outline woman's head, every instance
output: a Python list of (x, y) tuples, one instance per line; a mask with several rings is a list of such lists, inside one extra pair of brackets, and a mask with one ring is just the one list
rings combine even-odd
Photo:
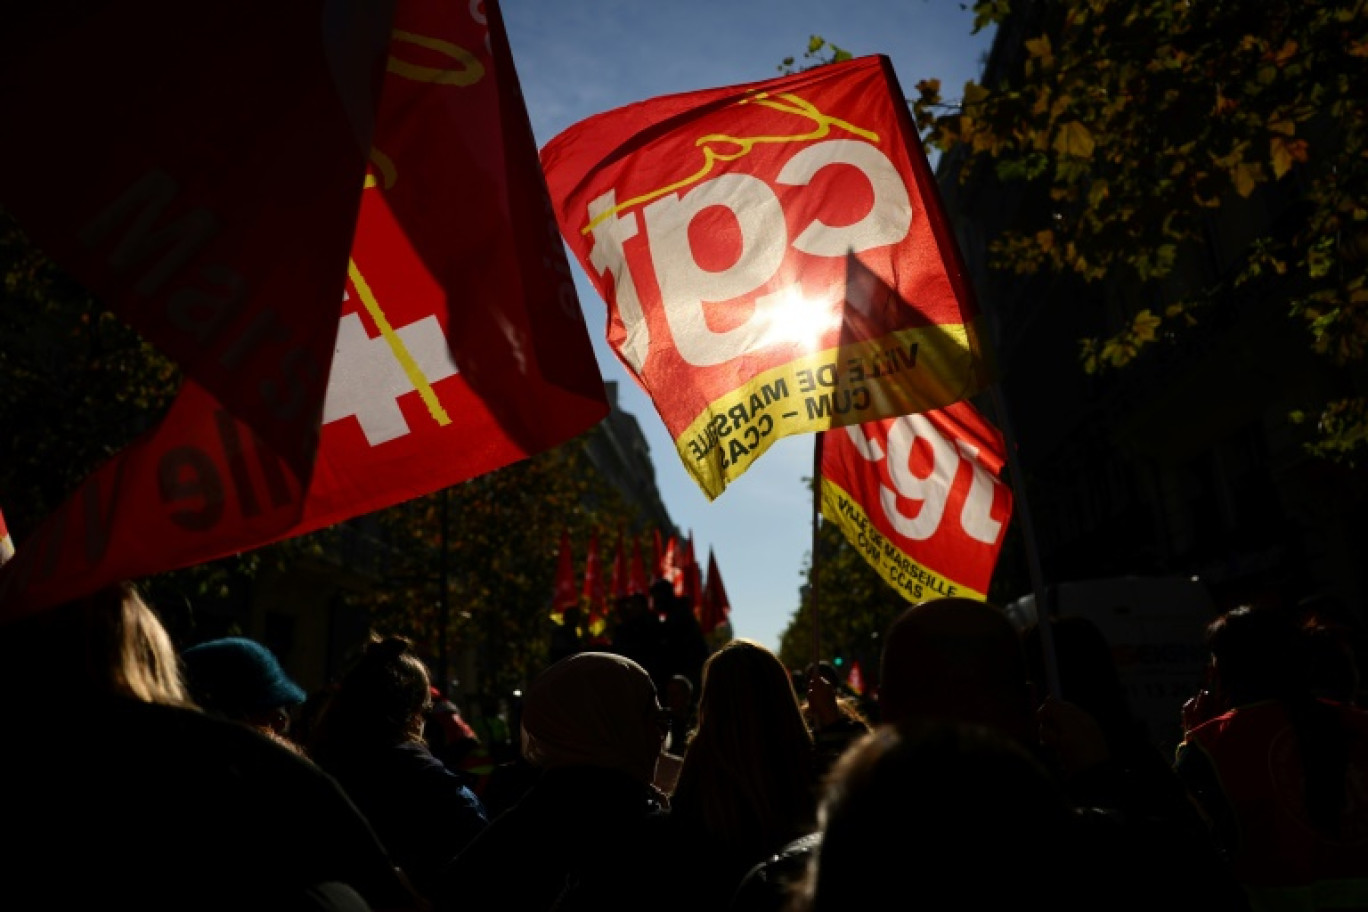
[(5, 631), (6, 673), (27, 680), (30, 687), (43, 680), (46, 693), (70, 692), (71, 699), (87, 699), (93, 694), (129, 697), (151, 703), (170, 705), (191, 705), (174, 645), (165, 627), (133, 583), (124, 581), (110, 584), (89, 594), (16, 622)]
[(711, 836), (731, 843), (736, 850), (752, 854), (777, 850), (781, 844), (802, 834), (811, 824), (815, 803), (812, 748), (813, 740), (787, 668), (767, 647), (750, 640), (736, 638), (711, 655), (704, 664), (695, 731), (687, 747), (671, 805), (700, 819)]
[(746, 738), (759, 726), (775, 728), (787, 741), (810, 739), (802, 715), (801, 706), (788, 669), (771, 650), (752, 640), (740, 638), (732, 640), (708, 657), (704, 665), (698, 707), (698, 725), (730, 738)]
[(344, 675), (321, 712), (316, 731), (314, 749), (325, 755), (334, 744), (382, 747), (422, 740), (424, 720), (431, 705), (431, 682), (426, 666), (414, 650), (412, 641), (405, 637), (373, 635), (363, 652)]
[(653, 782), (664, 736), (661, 726), (663, 714), (651, 676), (640, 665), (624, 656), (603, 652), (587, 651), (567, 656), (543, 671), (529, 686), (523, 705), (521, 719), (522, 751), (528, 761), (540, 767), (590, 766), (623, 771), (645, 784)]

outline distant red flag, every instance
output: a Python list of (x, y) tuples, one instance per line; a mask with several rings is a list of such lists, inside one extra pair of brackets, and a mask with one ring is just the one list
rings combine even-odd
[(629, 590), (627, 549), (625, 530), (619, 530), (615, 557), (612, 570), (610, 591), (613, 599), (616, 602), (626, 598)]
[(647, 575), (641, 541), (639, 537), (634, 539), (633, 552), (631, 558), (630, 573), (628, 581), (628, 595), (648, 594), (651, 578)]
[(689, 610), (697, 614), (699, 600), (702, 594), (701, 568), (695, 559), (692, 530), (685, 540), (682, 552), (683, 556), (679, 576), (675, 584), (675, 595), (683, 599)]
[(699, 621), (704, 634), (710, 634), (729, 621), (730, 604), (713, 551), (710, 547), (707, 577), (700, 602)]
[(0, 512), (0, 566), (11, 558), (15, 551), (12, 537), (8, 529), (2, 512)]
[(1006, 456), (1004, 437), (966, 399), (942, 409), (843, 428), (824, 436), (821, 467), (822, 516), (838, 525), (846, 537), (887, 582), (910, 602), (938, 595), (956, 595), (984, 600), (1013, 509), (1012, 491), (1000, 480)]
[(653, 541), (652, 562), (650, 570), (652, 579), (666, 577), (665, 554), (665, 549), (663, 545), (662, 532), (656, 527), (653, 531)]
[[(181, 363), (187, 378), (163, 423), (89, 476), (0, 572), (0, 616), (11, 619), (124, 578), (136, 578), (267, 545), (453, 485), (557, 445), (602, 420), (609, 407), (559, 239), (545, 234), (547, 196), (496, 1), (456, 7), (433, 0), (397, 0), (393, 17), (346, 35), (324, 2), (306, 0), (264, 29), (262, 3), (212, 4), (212, 15), (187, 14), (183, 5), (154, 0), (125, 10), (113, 4), (72, 4), (72, 17), (36, 13), (5, 24), (0, 46), (0, 114), (34, 126), (29, 142), (9, 145), (0, 175), (0, 198), (44, 249), (110, 307)], [(71, 51), (70, 64), (54, 70), (43, 61), (53, 46)], [(113, 145), (71, 140), (96, 134), (122, 137)]]
[(550, 616), (557, 623), (564, 623), (564, 610), (577, 606), (579, 599), (579, 594), (575, 579), (571, 539), (568, 529), (562, 531)]
[[(598, 114), (572, 125), (544, 145), (541, 156), (561, 233), (607, 306), (607, 342), (651, 398), (689, 474), (711, 500), (782, 438), (938, 407), (973, 394), (990, 380), (981, 345), (977, 306), (918, 133), (888, 57), (873, 54), (759, 82), (661, 96)], [(867, 322), (857, 343), (842, 338), (842, 321), (849, 310)], [(878, 282), (847, 287), (850, 257)]]
[(586, 626), (590, 633), (595, 635), (602, 632), (606, 625), (605, 598), (605, 585), (598, 531), (593, 529), (590, 534), (586, 559), (581, 602), (585, 608)]
[(863, 695), (864, 691), (864, 684), (862, 670), (858, 659), (851, 661), (850, 668), (846, 680), (846, 686), (854, 693), (858, 695)]
[(671, 535), (666, 544), (660, 563), (660, 577), (670, 581), (673, 586), (678, 587), (682, 572), (683, 559), (682, 546), (675, 535)]

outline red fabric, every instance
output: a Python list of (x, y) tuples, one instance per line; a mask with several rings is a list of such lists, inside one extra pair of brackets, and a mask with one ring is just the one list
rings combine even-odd
[(1368, 712), (1352, 706), (1335, 705), (1350, 747), (1347, 808), (1341, 819), (1342, 837), (1333, 840), (1318, 831), (1310, 822), (1303, 793), (1305, 773), (1297, 740), (1284, 704), (1276, 700), (1242, 706), (1195, 727), (1185, 735), (1189, 746), (1202, 749), (1211, 760), (1239, 832), (1239, 848), (1230, 860), (1232, 872), (1245, 886), (1260, 890), (1275, 888), (1305, 892), (1319, 884), (1322, 896), (1341, 895), (1331, 885), (1337, 881), (1362, 885), (1368, 878), (1368, 780), (1351, 772), (1368, 768)]
[(0, 512), (0, 564), (5, 563), (14, 553), (14, 546), (13, 541), (8, 529), (2, 512)]
[(648, 593), (650, 580), (647, 576), (641, 542), (640, 538), (635, 538), (631, 561), (628, 588), (629, 594), (640, 594), (644, 595)]
[(660, 563), (660, 577), (670, 581), (678, 594), (683, 565), (682, 546), (675, 535), (671, 535), (666, 544)]
[(700, 601), (699, 622), (704, 634), (710, 634), (729, 620), (730, 604), (714, 554), (710, 548), (707, 578)]
[(864, 693), (864, 685), (862, 669), (858, 660), (852, 660), (846, 681), (846, 685), (854, 694), (861, 695)]
[(823, 435), (821, 461), (822, 516), (838, 525), (850, 542), (886, 581), (911, 602), (942, 594), (985, 599), (1012, 513), (1013, 495), (1001, 478), (1006, 456), (1003, 436), (966, 400), (939, 410), (843, 428)]
[(697, 615), (698, 605), (702, 592), (701, 570), (694, 556), (693, 539), (691, 531), (685, 541), (682, 551), (682, 563), (679, 574), (675, 582), (675, 595), (684, 600), (689, 609)]
[(780, 438), (940, 407), (970, 395), (990, 381), (978, 339), (978, 309), (907, 105), (887, 57), (868, 56), (762, 82), (663, 96), (596, 115), (568, 128), (542, 148), (542, 159), (561, 232), (608, 307), (608, 344), (654, 402), (687, 470), (712, 500)]
[[(162, 424), (91, 475), (0, 572), (0, 616), (15, 617), (123, 578), (135, 578), (248, 550), (444, 488), (555, 446), (601, 421), (609, 407), (559, 239), (544, 232), (547, 198), (497, 5), (486, 1), (483, 15), (433, 0), (398, 0), (383, 95), (369, 81), (386, 56), (338, 57), (320, 6), (307, 3), (281, 15), (252, 3), (186, 9), (159, 2), (129, 10), (112, 4), (57, 26), (36, 13), (0, 37), (0, 100), (35, 128), (0, 175), (0, 203), (13, 208), (41, 245), (113, 308), (182, 361), (188, 379)], [(139, 291), (155, 258), (117, 272), (108, 266), (126, 226), (88, 252), (79, 240), (113, 197), (155, 168), (169, 168), (181, 190), (154, 225), (203, 209), (214, 212), (222, 228), (149, 297)], [(217, 307), (227, 321), (208, 340), (175, 341)], [(221, 364), (263, 316), (261, 339), (225, 376)], [(288, 421), (263, 412), (265, 391), (292, 404)], [(57, 46), (78, 56), (56, 70), (42, 62)], [(374, 151), (364, 193), (359, 149)], [(84, 141), (102, 133), (122, 138), (112, 145)], [(374, 117), (375, 137), (353, 133)], [(366, 34), (391, 35), (390, 21)], [(70, 159), (89, 149), (91, 164)]]
[(351, 21), (329, 16), (324, 0), (305, 0), (282, 7), (260, 0), (187, 4), (168, 0), (125, 3), (52, 0), (7, 10), (0, 40), (0, 105), (10, 123), (23, 124), (24, 141), (7, 143), (0, 175), (0, 199), (44, 251), (181, 367), (222, 408), (248, 422), (297, 475), (307, 480), (332, 352), (332, 338), (370, 150), (392, 19), (386, 3), (360, 7)]

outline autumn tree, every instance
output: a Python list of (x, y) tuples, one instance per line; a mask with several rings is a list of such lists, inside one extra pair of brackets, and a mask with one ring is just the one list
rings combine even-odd
[[(1368, 5), (1361, 0), (1315, 3), (1275, 0), (1193, 3), (1184, 0), (1032, 2), (980, 0), (973, 5), (976, 31), (991, 24), (1020, 38), (1018, 58), (991, 60), (984, 81), (965, 84), (960, 102), (947, 105), (938, 79), (919, 81), (912, 109), (928, 149), (956, 157), (961, 182), (995, 179), (1001, 187), (1042, 198), (990, 244), (991, 267), (1022, 276), (1069, 275), (1091, 286), (1127, 283), (1133, 304), (1111, 330), (1078, 342), (1082, 369), (1091, 373), (1121, 369), (1157, 345), (1171, 343), (1223, 306), (1284, 308), (1304, 329), (1307, 345), (1346, 375), (1341, 393), (1288, 416), (1311, 430), (1305, 443), (1314, 453), (1351, 463), (1368, 447), (1368, 418), (1361, 386), (1368, 329), (1368, 106)], [(1244, 242), (1233, 267), (1211, 281), (1194, 282), (1184, 262), (1208, 245), (1214, 219), (1259, 194), (1283, 216)]]
[(348, 595), (348, 600), (367, 609), (375, 625), (413, 637), (433, 660), (468, 649), (476, 656), (479, 690), (504, 693), (526, 683), (546, 664), (552, 591), (561, 532), (568, 529), (577, 554), (583, 554), (593, 531), (604, 541), (609, 531), (639, 526), (637, 511), (592, 465), (586, 444), (602, 430), (596, 427), (555, 448), (441, 491), (380, 511), (375, 545), (386, 554), (374, 583)]

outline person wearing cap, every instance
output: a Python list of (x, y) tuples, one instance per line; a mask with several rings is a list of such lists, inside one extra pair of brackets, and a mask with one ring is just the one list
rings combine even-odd
[(183, 650), (181, 658), (192, 699), (205, 710), (246, 724), (291, 747), (295, 747), (288, 735), (292, 710), (304, 702), (307, 693), (287, 675), (274, 653), (261, 643), (245, 637), (231, 636), (206, 641)]

